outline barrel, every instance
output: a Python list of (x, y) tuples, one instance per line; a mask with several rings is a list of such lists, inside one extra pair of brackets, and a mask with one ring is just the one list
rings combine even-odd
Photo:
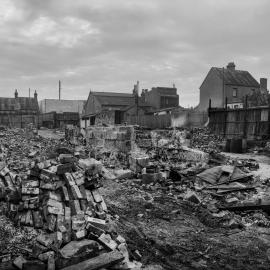
[(242, 140), (243, 139), (231, 139), (230, 146), (230, 152), (235, 153), (243, 153)]

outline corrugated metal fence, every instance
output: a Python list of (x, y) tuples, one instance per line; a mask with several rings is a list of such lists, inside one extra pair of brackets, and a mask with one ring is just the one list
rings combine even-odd
[(3, 114), (5, 115), (0, 115), (0, 125), (6, 126), (12, 128), (25, 128), (28, 124), (32, 123), (36, 127), (38, 123), (38, 119), (37, 115), (22, 115), (14, 114), (7, 115), (9, 114)]
[(270, 125), (269, 112), (270, 108), (266, 106), (264, 107), (249, 108), (239, 109), (231, 109), (215, 108), (209, 109), (209, 127), (213, 133), (224, 136), (227, 138), (236, 138), (259, 139), (269, 138), (269, 131)]

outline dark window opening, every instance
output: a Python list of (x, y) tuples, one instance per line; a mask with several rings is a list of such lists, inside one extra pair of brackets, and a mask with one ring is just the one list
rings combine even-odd
[(115, 124), (121, 124), (123, 121), (123, 112), (121, 111), (115, 111)]
[(91, 116), (90, 119), (90, 123), (91, 127), (93, 125), (95, 125), (95, 116)]
[(237, 97), (238, 95), (238, 89), (237, 88), (233, 88), (233, 97)]

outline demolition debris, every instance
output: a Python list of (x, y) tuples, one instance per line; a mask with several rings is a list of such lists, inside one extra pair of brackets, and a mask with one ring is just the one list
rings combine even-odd
[[(118, 127), (91, 127), (86, 132), (85, 140), (78, 139), (77, 135), (69, 130), (65, 140), (45, 139), (30, 130), (6, 130), (1, 132), (0, 192), (1, 206), (2, 220), (7, 226), (0, 229), (0, 238), (6, 246), (0, 249), (0, 257), (3, 267), (10, 262), (19, 269), (142, 269), (142, 262), (150, 262), (143, 258), (149, 255), (152, 247), (156, 263), (158, 258), (167, 261), (161, 265), (170, 269), (177, 269), (169, 261), (158, 255), (161, 251), (172, 259), (173, 254), (172, 247), (160, 248), (158, 242), (148, 238), (136, 228), (126, 233), (121, 224), (121, 234), (114, 225), (120, 220), (113, 207), (106, 205), (106, 196), (102, 195), (102, 185), (108, 181), (118, 182), (127, 194), (124, 200), (129, 201), (130, 194), (141, 194), (144, 204), (132, 205), (126, 216), (133, 215), (138, 223), (142, 224), (143, 220), (155, 215), (162, 221), (170, 222), (174, 217), (184, 213), (182, 208), (190, 209), (189, 216), (196, 214), (208, 227), (230, 230), (243, 230), (258, 226), (268, 228), (270, 223), (268, 215), (270, 212), (269, 181), (253, 175), (260, 167), (256, 160), (248, 159), (231, 158), (220, 153), (224, 144), (221, 138), (213, 137), (207, 130), (197, 129), (192, 131), (182, 130), (151, 131), (129, 126)], [(207, 267), (206, 261), (198, 260), (193, 256), (191, 261), (180, 263), (196, 268)], [(179, 209), (166, 211), (161, 208), (154, 211), (154, 205), (157, 201), (166, 207), (168, 201)], [(13, 244), (7, 237), (16, 236)], [(16, 226), (16, 230), (11, 229), (10, 220)], [(163, 228), (159, 228), (160, 233), (162, 238)]]

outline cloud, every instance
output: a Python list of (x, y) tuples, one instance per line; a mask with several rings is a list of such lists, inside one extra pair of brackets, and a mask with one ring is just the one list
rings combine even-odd
[(230, 61), (235, 61), (237, 68), (248, 70), (258, 79), (262, 76), (269, 77), (268, 66), (270, 62), (268, 27), (269, 21), (268, 11), (270, 6), (270, 1), (238, 0), (234, 1), (226, 0), (172, 0), (168, 1), (160, 0), (79, 0), (75, 1), (69, 0), (2, 0), (0, 4), (0, 40), (1, 44), (0, 57), (0, 95), (5, 96), (13, 95), (13, 90), (17, 88), (27, 96), (28, 87), (38, 89), (39, 98), (57, 97), (57, 80), (62, 80), (64, 98), (87, 98), (89, 90), (131, 92), (134, 82), (140, 80), (142, 88), (150, 88), (154, 86), (171, 86), (174, 82), (178, 88), (181, 105), (197, 105), (199, 94), (199, 87), (211, 66), (225, 66)]

